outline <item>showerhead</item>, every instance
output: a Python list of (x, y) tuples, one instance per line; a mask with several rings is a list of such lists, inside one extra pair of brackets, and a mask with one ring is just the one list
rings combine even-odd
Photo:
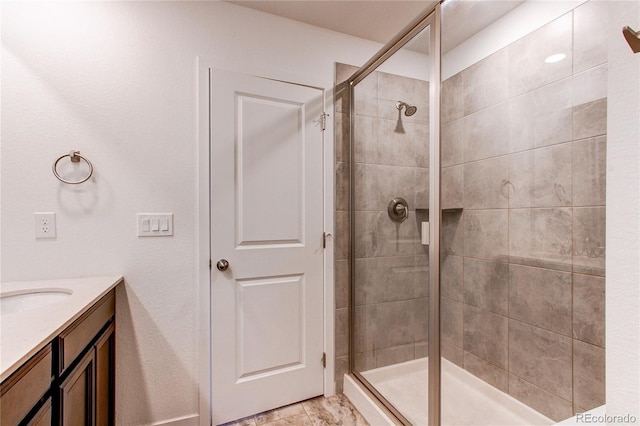
[(402, 110), (402, 108), (405, 108), (405, 113), (404, 111), (405, 116), (410, 116), (414, 115), (417, 111), (417, 107), (416, 106), (412, 106), (402, 101), (398, 101), (397, 103), (396, 101), (396, 107), (398, 110)]

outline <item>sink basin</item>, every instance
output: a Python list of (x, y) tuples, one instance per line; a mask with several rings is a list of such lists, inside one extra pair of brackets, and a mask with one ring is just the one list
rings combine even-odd
[(63, 301), (72, 295), (73, 290), (64, 288), (42, 288), (40, 289), (29, 289), (4, 292), (0, 293), (0, 312), (3, 314), (10, 314), (39, 308), (51, 305)]

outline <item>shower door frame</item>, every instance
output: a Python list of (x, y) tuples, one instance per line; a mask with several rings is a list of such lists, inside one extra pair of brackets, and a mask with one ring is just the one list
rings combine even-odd
[(401, 422), (406, 425), (411, 424), (386, 398), (355, 369), (354, 343), (355, 337), (354, 327), (355, 297), (354, 281), (355, 261), (355, 115), (355, 86), (364, 79), (424, 29), (430, 26), (431, 32), (429, 39), (432, 69), (429, 78), (429, 227), (430, 234), (429, 245), (429, 303), (428, 326), (428, 425), (439, 426), (441, 422), (441, 364), (440, 341), (440, 237), (442, 214), (440, 206), (440, 110), (441, 62), (441, 37), (440, 30), (441, 8), (439, 0), (435, 5), (410, 23), (347, 80), (349, 91), (349, 147), (350, 151), (349, 166), (350, 191), (349, 220), (350, 237), (349, 258), (350, 307), (349, 312), (349, 372), (370, 392)]

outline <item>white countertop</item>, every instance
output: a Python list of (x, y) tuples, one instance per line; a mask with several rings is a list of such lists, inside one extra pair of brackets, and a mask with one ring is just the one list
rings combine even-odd
[(72, 291), (71, 295), (63, 300), (39, 308), (35, 308), (13, 313), (0, 313), (0, 382), (8, 377), (32, 356), (45, 346), (69, 325), (112, 289), (124, 280), (122, 276), (112, 276), (110, 277), (92, 277), (52, 280), (7, 282), (0, 284), (0, 293), (36, 289), (68, 289)]

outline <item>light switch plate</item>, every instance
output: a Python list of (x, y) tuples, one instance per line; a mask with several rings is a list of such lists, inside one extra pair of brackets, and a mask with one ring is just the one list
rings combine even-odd
[(140, 237), (169, 236), (173, 235), (173, 213), (139, 213), (137, 216), (137, 236)]

